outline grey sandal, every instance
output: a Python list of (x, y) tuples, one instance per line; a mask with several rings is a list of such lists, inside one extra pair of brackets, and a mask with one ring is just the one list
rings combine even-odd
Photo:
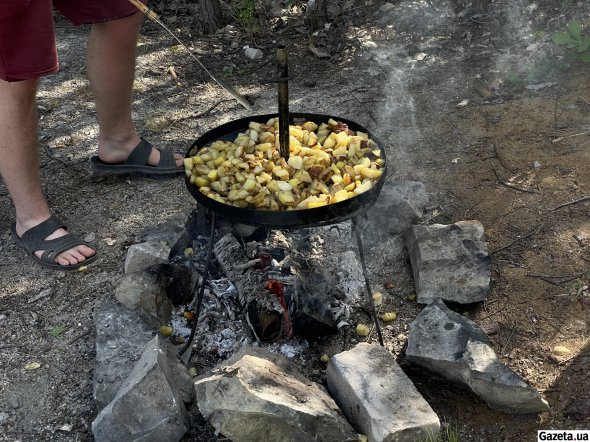
[(148, 175), (171, 175), (184, 173), (184, 168), (176, 166), (176, 162), (174, 156), (171, 152), (158, 149), (160, 153), (160, 163), (156, 166), (148, 165), (147, 161), (151, 153), (153, 146), (146, 140), (142, 138), (140, 142), (134, 149), (123, 163), (107, 163), (101, 160), (97, 155), (90, 158), (90, 162), (91, 166), (96, 172), (108, 174), (119, 174), (140, 173)]
[[(60, 270), (75, 270), (90, 263), (96, 259), (96, 254), (76, 264), (68, 265), (61, 265), (55, 262), (55, 258), (61, 253), (79, 245), (84, 245), (93, 247), (73, 234), (68, 234), (58, 238), (49, 240), (44, 239), (59, 228), (66, 228), (65, 224), (54, 217), (51, 217), (38, 225), (27, 230), (22, 236), (18, 236), (16, 229), (16, 224), (12, 224), (12, 236), (14, 241), (29, 252), (35, 261), (41, 265), (48, 268)], [(40, 258), (33, 253), (40, 250), (44, 251)]]

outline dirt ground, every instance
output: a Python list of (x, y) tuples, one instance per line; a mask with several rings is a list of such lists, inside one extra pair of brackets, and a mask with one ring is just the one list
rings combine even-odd
[[(403, 365), (451, 434), (463, 441), (536, 440), (536, 429), (590, 429), (590, 330), (588, 284), (590, 272), (590, 207), (585, 199), (590, 195), (590, 84), (587, 66), (578, 63), (550, 78), (534, 70), (543, 54), (553, 52), (550, 34), (564, 29), (570, 19), (589, 19), (590, 2), (493, 0), (488, 14), (475, 14), (469, 7), (429, 1), (398, 1), (384, 9), (382, 0), (369, 1), (364, 5), (354, 1), (332, 3), (330, 28), (310, 37), (296, 2), (275, 17), (261, 13), (261, 27), (253, 42), (238, 25), (211, 36), (201, 36), (191, 17), (180, 12), (169, 20), (210, 70), (223, 77), (254, 102), (253, 111), (246, 111), (211, 81), (158, 26), (146, 22), (140, 38), (134, 114), (139, 131), (157, 145), (183, 154), (200, 134), (232, 119), (276, 111), (276, 88), (270, 81), (275, 77), (274, 50), (281, 41), (290, 44), (290, 109), (342, 116), (370, 128), (385, 141), (394, 171), (389, 178), (422, 181), (431, 196), (424, 222), (445, 224), (473, 218), (483, 223), (493, 264), (493, 287), (486, 303), (461, 310), (479, 323), (497, 327), (491, 338), (497, 355), (543, 394), (552, 410), (537, 416), (513, 416), (494, 411), (473, 395), (409, 366)], [(88, 235), (100, 253), (97, 262), (82, 272), (54, 272), (37, 267), (9, 238), (15, 210), (2, 182), (0, 187), (0, 441), (64, 441), (93, 440), (90, 425), (96, 413), (92, 397), (94, 338), (93, 311), (108, 297), (122, 274), (126, 248), (145, 230), (175, 216), (185, 216), (195, 205), (181, 178), (157, 180), (142, 177), (102, 178), (91, 175), (87, 159), (95, 153), (97, 131), (90, 87), (85, 78), (83, 43), (89, 29), (74, 27), (58, 18), (57, 27), (61, 72), (42, 81), (39, 96), (43, 188), (56, 215), (67, 221), (71, 230)], [(374, 259), (371, 278), (400, 317), (384, 330), (387, 347), (402, 355), (406, 328), (421, 308), (406, 298), (414, 291), (409, 267)], [(201, 422), (186, 440), (217, 440), (209, 427)], [(323, 368), (316, 357), (331, 345), (310, 349), (309, 365), (316, 373)], [(241, 48), (246, 44), (262, 49), (263, 60), (247, 60)], [(331, 55), (320, 59), (308, 50), (310, 43)], [(173, 67), (179, 83), (168, 72)]]

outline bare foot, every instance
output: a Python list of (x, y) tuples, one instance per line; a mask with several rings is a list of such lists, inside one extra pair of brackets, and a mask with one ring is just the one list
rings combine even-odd
[[(106, 163), (116, 164), (125, 161), (131, 152), (140, 142), (140, 137), (137, 135), (128, 140), (119, 142), (120, 141), (112, 141), (100, 140), (98, 148), (98, 155), (101, 160)], [(147, 162), (148, 165), (157, 166), (160, 161), (160, 151), (153, 147)], [(183, 167), (183, 157), (178, 154), (174, 154), (177, 167)]]
[[(96, 251), (88, 246), (82, 245), (78, 245), (59, 254), (55, 257), (55, 262), (60, 265), (65, 266), (78, 264), (95, 255)], [(39, 222), (29, 222), (21, 224), (17, 221), (16, 228), (17, 235), (21, 237), (27, 230), (41, 223)], [(59, 228), (44, 239), (49, 240), (64, 236), (68, 233), (64, 228)], [(34, 252), (34, 254), (37, 258), (41, 258), (44, 250), (39, 250)]]

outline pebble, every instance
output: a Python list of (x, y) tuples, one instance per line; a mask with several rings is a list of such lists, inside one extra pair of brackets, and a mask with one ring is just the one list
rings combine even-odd
[(8, 403), (10, 407), (14, 409), (18, 409), (20, 406), (20, 404), (17, 398), (13, 397), (11, 397), (8, 399)]
[(558, 356), (566, 356), (571, 353), (571, 350), (564, 346), (562, 346), (558, 345), (553, 348), (553, 353)]
[(96, 238), (96, 234), (93, 232), (91, 232), (86, 235), (85, 234), (84, 238), (83, 238), (85, 242), (93, 242)]
[(2, 426), (7, 420), (9, 416), (8, 413), (2, 412), (0, 412), (0, 426)]

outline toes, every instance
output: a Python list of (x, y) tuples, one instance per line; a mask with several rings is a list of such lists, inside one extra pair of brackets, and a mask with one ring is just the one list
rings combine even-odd
[(82, 262), (96, 253), (94, 250), (86, 246), (78, 246), (78, 247), (63, 252), (56, 257), (56, 262), (62, 265), (74, 265)]
[(174, 156), (177, 167), (183, 167), (184, 160), (182, 156), (178, 154), (174, 154)]

